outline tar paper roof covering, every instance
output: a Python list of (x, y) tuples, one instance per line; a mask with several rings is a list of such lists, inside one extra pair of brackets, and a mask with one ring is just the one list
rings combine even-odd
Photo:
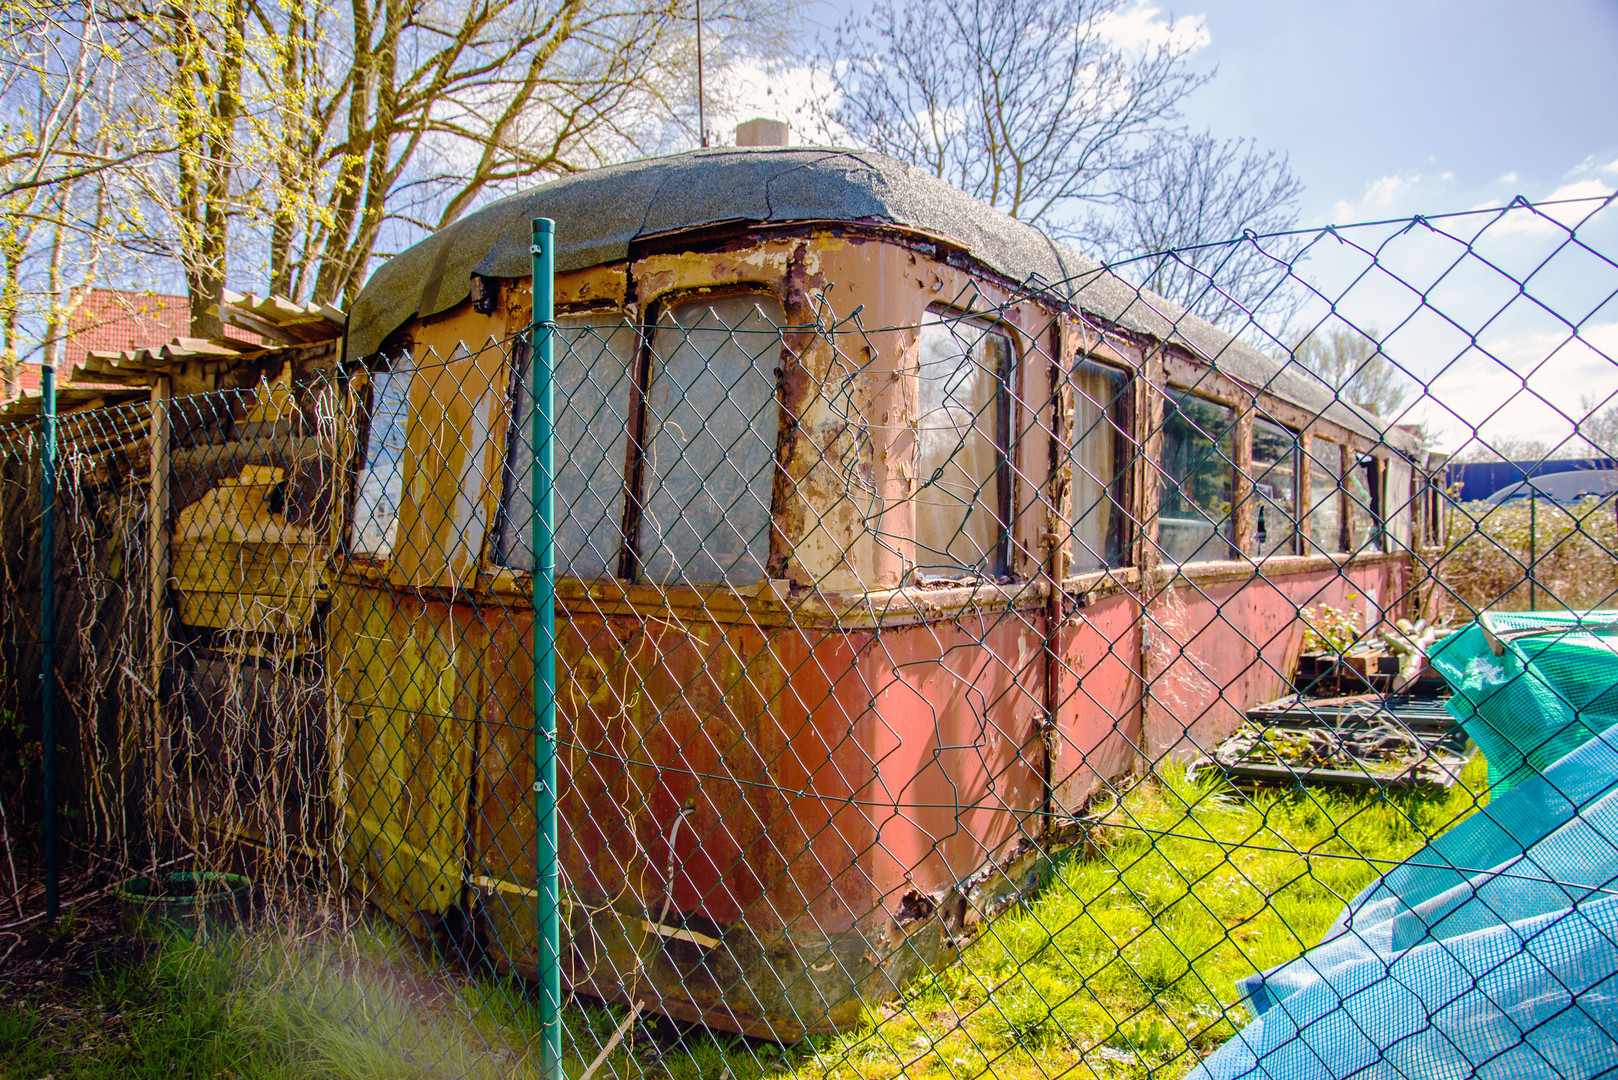
[(376, 352), (388, 335), (412, 319), (444, 312), (467, 299), (472, 275), (520, 280), (531, 275), (531, 219), (544, 216), (556, 220), (556, 271), (563, 272), (624, 260), (635, 240), (666, 233), (724, 223), (775, 224), (816, 221), (864, 221), (892, 225), (953, 242), (991, 270), (1017, 281), (1038, 280), (1086, 311), (1124, 329), (1183, 345), (1235, 379), (1311, 408), (1346, 427), (1376, 438), (1381, 427), (1295, 364), (1284, 365), (1155, 294), (1141, 290), (1039, 232), (919, 169), (878, 153), (816, 148), (719, 148), (624, 163), (565, 177), (492, 203), (394, 257), (373, 275), (350, 309), (347, 355), (360, 358)]

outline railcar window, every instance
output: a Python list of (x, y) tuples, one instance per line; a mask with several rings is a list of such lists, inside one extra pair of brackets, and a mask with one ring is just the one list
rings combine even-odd
[(1235, 429), (1233, 409), (1172, 388), (1165, 395), (1158, 527), (1161, 555), (1166, 562), (1185, 563), (1230, 558), (1229, 542)]
[(1258, 556), (1294, 553), (1297, 530), (1297, 476), (1300, 447), (1299, 438), (1295, 432), (1263, 419), (1254, 419), (1252, 468), (1255, 502), (1254, 540)]
[(1309, 457), (1310, 482), (1309, 486), (1308, 533), (1316, 551), (1331, 553), (1342, 552), (1340, 491), (1341, 447), (1337, 444), (1316, 436), (1312, 441)]
[(765, 579), (771, 528), (771, 500), (780, 418), (776, 390), (785, 315), (777, 300), (764, 295), (742, 295), (683, 303), (662, 314), (653, 337), (653, 357), (646, 402), (646, 455), (643, 467), (644, 495), (637, 538), (644, 580), (706, 583), (753, 584)]
[(985, 322), (929, 311), (919, 332), (917, 489), (915, 496), (916, 572), (926, 575), (949, 576), (965, 572), (998, 575), (1004, 572), (1008, 485), (1003, 478), (1008, 405), (1005, 387), (1014, 360), (1011, 339)]
[(1414, 471), (1411, 462), (1402, 456), (1394, 455), (1384, 462), (1384, 491), (1382, 503), (1385, 533), (1391, 550), (1405, 550), (1412, 546), (1416, 503), (1414, 496)]
[(1127, 394), (1128, 380), (1123, 372), (1081, 360), (1073, 372), (1074, 426), (1071, 439), (1073, 520), (1072, 571), (1081, 573), (1121, 565), (1127, 560), (1127, 537), (1123, 485), (1131, 455), (1128, 444)]
[[(555, 550), (558, 575), (597, 579), (615, 573), (621, 549), (625, 458), (638, 335), (634, 326), (614, 314), (558, 317), (553, 350), (554, 364)], [(533, 408), (529, 390), (530, 370), (526, 360), (515, 374), (513, 418), (499, 553), (501, 564), (523, 570), (533, 570), (531, 514), (533, 455), (531, 439)]]
[(365, 458), (357, 477), (351, 548), (354, 552), (384, 558), (390, 556), (395, 539), (402, 489), (402, 465), (405, 453), (409, 387), (414, 373), (414, 364), (405, 355), (392, 368), (370, 373), (370, 415)]
[(1378, 524), (1381, 503), (1372, 496), (1378, 479), (1376, 459), (1367, 456), (1357, 461), (1351, 469), (1345, 486), (1347, 490), (1353, 550), (1360, 551), (1381, 551), (1382, 543)]

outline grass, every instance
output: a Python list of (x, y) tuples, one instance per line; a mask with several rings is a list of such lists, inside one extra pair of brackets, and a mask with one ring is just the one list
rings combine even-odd
[(1230, 1037), (1244, 1013), (1229, 1007), (1243, 978), (1293, 958), (1318, 941), (1348, 901), (1387, 867), (1365, 859), (1400, 860), (1479, 805), (1486, 765), (1479, 756), (1448, 795), (1400, 794), (1386, 797), (1311, 789), (1295, 793), (1264, 792), (1248, 797), (1170, 768), (1132, 792), (1104, 813), (1102, 857), (1066, 861), (1034, 901), (996, 923), (953, 966), (914, 986), (866, 1030), (823, 1048), (805, 1074), (870, 1077), (1049, 1077), (1075, 1070), (1078, 1076), (1178, 1076)]
[[(1318, 940), (1348, 900), (1378, 875), (1386, 860), (1401, 859), (1476, 807), (1484, 776), (1480, 757), (1449, 794), (1379, 796), (1316, 790), (1246, 796), (1168, 768), (1102, 810), (1090, 857), (1063, 861), (1036, 898), (995, 922), (954, 965), (920, 981), (855, 1032), (784, 1048), (657, 1021), (642, 1022), (596, 1076), (601, 1079), (657, 1076), (685, 1080), (764, 1076), (914, 1078), (1098, 1076), (1178, 1076), (1231, 1035), (1242, 1014), (1230, 1008), (1242, 978), (1292, 958)], [(390, 928), (345, 935), (282, 929), (205, 947), (175, 942), (141, 965), (106, 972), (73, 1004), (0, 1004), (0, 1079), (274, 1077), (346, 1080), (451, 1076), (500, 1078), (536, 1076), (538, 1016), (530, 990), (515, 981), (458, 979)], [(618, 1006), (569, 1010), (567, 1071), (576, 1078), (625, 1015)]]

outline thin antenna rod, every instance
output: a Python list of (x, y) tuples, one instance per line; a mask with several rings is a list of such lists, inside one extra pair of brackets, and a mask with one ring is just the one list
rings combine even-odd
[(705, 121), (705, 104), (704, 85), (701, 0), (695, 0), (696, 14), (697, 81), (700, 146), (704, 148), (710, 146)]

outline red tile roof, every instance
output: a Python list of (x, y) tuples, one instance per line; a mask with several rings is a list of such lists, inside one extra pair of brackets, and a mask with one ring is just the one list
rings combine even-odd
[(88, 351), (120, 351), (155, 347), (189, 334), (190, 316), (188, 298), (183, 296), (117, 290), (97, 289), (92, 291), (71, 319), (64, 354), (65, 362), (79, 362)]
[[(122, 290), (94, 289), (71, 318), (58, 369), (59, 387), (75, 365), (83, 363), (88, 352), (125, 352), (143, 348), (156, 349), (190, 333), (189, 301), (186, 296)], [(40, 365), (26, 362), (19, 369), (19, 392), (23, 397), (40, 393)], [(226, 326), (224, 336), (229, 339), (254, 344), (262, 343), (260, 336), (236, 327)], [(79, 383), (78, 388), (112, 387), (118, 384)], [(4, 384), (0, 384), (0, 401), (6, 397)]]

